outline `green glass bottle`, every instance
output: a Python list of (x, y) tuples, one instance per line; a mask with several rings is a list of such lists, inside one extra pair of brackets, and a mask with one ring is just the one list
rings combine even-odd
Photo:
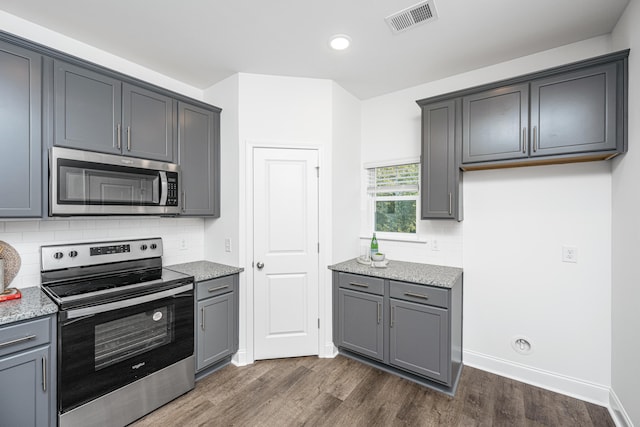
[(375, 232), (374, 231), (370, 246), (371, 252), (371, 256), (372, 258), (374, 254), (378, 253), (378, 243)]

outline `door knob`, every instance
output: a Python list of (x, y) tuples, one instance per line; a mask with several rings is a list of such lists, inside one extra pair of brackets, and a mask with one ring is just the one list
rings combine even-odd
[(264, 263), (260, 262), (258, 262), (257, 265), (256, 265), (259, 270), (260, 270), (264, 267)]

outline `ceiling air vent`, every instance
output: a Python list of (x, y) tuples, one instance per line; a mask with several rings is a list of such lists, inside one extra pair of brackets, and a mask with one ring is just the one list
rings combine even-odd
[(384, 18), (391, 28), (393, 33), (400, 33), (416, 26), (420, 24), (435, 20), (437, 19), (437, 13), (434, 2), (433, 0), (427, 0), (412, 6)]

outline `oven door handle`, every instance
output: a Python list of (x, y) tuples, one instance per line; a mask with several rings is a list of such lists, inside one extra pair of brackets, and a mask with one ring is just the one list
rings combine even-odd
[(193, 289), (193, 283), (189, 283), (189, 284), (151, 294), (113, 302), (84, 308), (74, 309), (67, 311), (67, 319), (72, 319), (102, 313), (108, 311), (129, 307), (169, 297)]

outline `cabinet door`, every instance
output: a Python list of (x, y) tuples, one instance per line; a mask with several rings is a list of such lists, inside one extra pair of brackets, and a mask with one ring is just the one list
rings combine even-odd
[(198, 321), (196, 370), (200, 370), (225, 357), (231, 355), (235, 346), (235, 334), (234, 330), (235, 320), (235, 314), (234, 293), (231, 292), (217, 297), (211, 298), (198, 302)]
[(448, 310), (440, 308), (397, 300), (390, 299), (391, 314), (390, 323), (390, 364), (412, 372), (447, 384), (451, 384), (450, 371), (450, 355), (448, 349), (450, 348)]
[(0, 134), (2, 138), (0, 145), (0, 168), (4, 178), (0, 180), (0, 217), (41, 217), (41, 189), (42, 185), (41, 156), (41, 96), (42, 62), (41, 56), (26, 50), (0, 42), (0, 125)]
[(460, 172), (456, 162), (455, 150), (456, 126), (459, 122), (455, 113), (459, 108), (459, 100), (451, 100), (422, 107), (422, 186), (421, 199), (422, 203), (421, 212), (422, 219), (434, 219), (445, 218), (458, 219), (458, 207), (459, 201), (458, 192), (460, 176)]
[(532, 133), (531, 156), (539, 156), (616, 149), (617, 142), (616, 113), (617, 104), (616, 93), (617, 64), (614, 63), (534, 81), (531, 84), (531, 119)]
[(528, 157), (528, 83), (513, 86), (503, 87), (464, 97), (462, 102), (463, 118), (462, 162), (467, 163), (520, 158)]
[(54, 61), (54, 144), (67, 147), (116, 154), (121, 154), (121, 134), (119, 130), (121, 123), (121, 85), (120, 81), (101, 74), (59, 61)]
[(183, 193), (182, 197), (183, 215), (220, 217), (220, 152), (219, 129), (219, 113), (180, 102), (178, 108), (179, 112), (179, 161), (182, 173), (182, 185)]
[(381, 361), (384, 357), (383, 314), (383, 297), (366, 293), (347, 290), (339, 288), (338, 317), (338, 346)]
[(0, 359), (0, 382), (3, 386), (2, 398), (0, 398), (0, 424), (8, 426), (44, 426), (49, 425), (50, 416), (49, 400), (48, 395), (50, 387), (54, 387), (50, 380), (49, 346), (46, 346), (18, 353)]
[(122, 154), (129, 156), (171, 162), (175, 160), (174, 146), (176, 127), (176, 103), (172, 98), (141, 88), (124, 83), (122, 89), (123, 112), (122, 125)]

